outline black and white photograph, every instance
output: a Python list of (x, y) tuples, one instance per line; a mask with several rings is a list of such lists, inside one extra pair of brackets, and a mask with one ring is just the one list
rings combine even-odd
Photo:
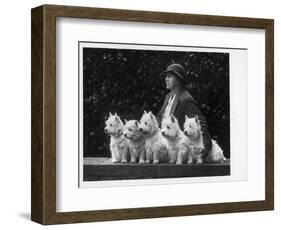
[[(31, 220), (43, 224), (55, 224), (151, 218), (170, 217), (270, 210), (274, 208), (274, 20), (262, 18), (241, 17), (155, 11), (116, 9), (76, 6), (42, 5), (31, 10), (32, 41), (31, 90), (31, 186)], [(213, 220), (215, 226), (229, 226)]]
[(255, 18), (148, 11), (71, 6), (44, 5), (32, 9), (32, 42), (31, 115), (32, 131), (31, 174), (31, 218), (37, 223), (54, 224), (133, 219), (170, 217), (270, 210), (274, 209), (274, 58), (274, 21), (262, 18)]
[(226, 49), (202, 47), (167, 47), (162, 45), (132, 44), (131, 45), (111, 43), (79, 42), (79, 97), (80, 154), (83, 160), (83, 181), (123, 180), (196, 177), (225, 176), (231, 175), (230, 164), (231, 160), (230, 135), (230, 56)]

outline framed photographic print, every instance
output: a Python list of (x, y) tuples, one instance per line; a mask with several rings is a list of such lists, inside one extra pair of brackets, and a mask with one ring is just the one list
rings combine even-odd
[(274, 209), (274, 41), (274, 20), (268, 19), (248, 18), (95, 8), (51, 5), (43, 5), (32, 10), (32, 190), (31, 219), (42, 224), (51, 224), (147, 218), (250, 211)]

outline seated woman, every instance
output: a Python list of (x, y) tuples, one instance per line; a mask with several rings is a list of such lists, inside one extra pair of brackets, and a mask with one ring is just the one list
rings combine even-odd
[(164, 71), (166, 84), (166, 88), (171, 91), (166, 95), (163, 106), (160, 110), (157, 115), (157, 120), (160, 127), (162, 119), (170, 115), (174, 115), (178, 120), (181, 129), (183, 130), (185, 119), (185, 114), (189, 117), (195, 117), (197, 114), (200, 121), (203, 137), (204, 149), (201, 153), (203, 158), (207, 156), (212, 146), (212, 140), (210, 135), (208, 131), (208, 127), (205, 118), (202, 114), (198, 107), (198, 104), (194, 98), (189, 93), (186, 88), (186, 83), (187, 83), (185, 75), (185, 70), (183, 66), (179, 64), (172, 64)]

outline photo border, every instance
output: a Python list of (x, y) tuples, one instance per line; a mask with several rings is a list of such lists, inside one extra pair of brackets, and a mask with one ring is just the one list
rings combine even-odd
[[(148, 179), (141, 179), (137, 178), (133, 181), (132, 179), (108, 180), (83, 181), (83, 175), (84, 171), (83, 164), (83, 116), (83, 90), (81, 86), (83, 81), (83, 73), (82, 68), (83, 64), (82, 57), (83, 48), (91, 48), (108, 49), (102, 46), (105, 45), (117, 46), (118, 48), (111, 47), (110, 49), (127, 49), (131, 50), (133, 46), (143, 46), (135, 50), (167, 51), (176, 52), (187, 52), (210, 53), (228, 53), (229, 57), (229, 66), (231, 63), (231, 56), (233, 55), (231, 51), (248, 51), (248, 48), (242, 47), (243, 48), (233, 47), (224, 47), (180, 45), (175, 45), (169, 44), (165, 45), (159, 44), (137, 43), (106, 42), (78, 40), (78, 77), (79, 75), (78, 84), (78, 128), (79, 132), (78, 137), (78, 153), (79, 157), (78, 164), (78, 169), (79, 173), (78, 180), (79, 188), (86, 188), (113, 187), (128, 186), (149, 185), (170, 184), (193, 183), (206, 183), (208, 179), (212, 178), (211, 182), (225, 182), (242, 181), (247, 180), (248, 176), (247, 173), (242, 176), (240, 175), (233, 178), (232, 172), (233, 166), (231, 159), (229, 167), (230, 175), (224, 175), (210, 176), (206, 175), (193, 177), (168, 177)], [(179, 50), (179, 48), (189, 49), (191, 50)], [(229, 140), (231, 140), (231, 131), (229, 134)], [(97, 44), (103, 47), (96, 47)], [(143, 48), (147, 46), (147, 50)], [(160, 49), (152, 49), (157, 47)], [(243, 153), (240, 153), (240, 158), (241, 156)], [(119, 44), (122, 47), (118, 47)], [(228, 74), (231, 74), (230, 70)], [(229, 78), (229, 84), (231, 82)], [(231, 113), (231, 108), (229, 112)], [(237, 172), (237, 165), (236, 170)]]

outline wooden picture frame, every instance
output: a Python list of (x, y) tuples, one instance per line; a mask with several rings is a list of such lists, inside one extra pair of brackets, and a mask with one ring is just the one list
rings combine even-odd
[[(224, 213), (266, 210), (274, 210), (274, 90), (274, 21), (269, 19), (248, 18), (202, 15), (156, 12), (123, 10), (98, 8), (48, 5), (44, 5), (32, 9), (32, 92), (32, 156), (31, 161), (32, 165), (31, 210), (31, 220), (43, 224), (57, 224), (83, 222), (149, 218)], [(94, 19), (119, 20), (137, 22), (166, 23), (211, 26), (264, 29), (266, 36), (265, 64), (266, 68), (265, 77), (266, 103), (265, 107), (266, 111), (265, 121), (266, 127), (265, 141), (266, 145), (265, 152), (265, 200), (259, 201), (206, 204), (137, 208), (94, 211), (64, 212), (56, 212), (56, 21), (56, 17), (64, 17)]]

